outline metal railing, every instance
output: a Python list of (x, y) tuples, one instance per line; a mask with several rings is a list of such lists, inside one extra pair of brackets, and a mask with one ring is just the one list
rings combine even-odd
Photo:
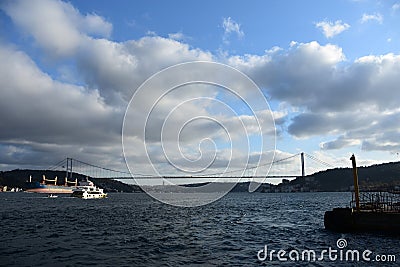
[[(386, 212), (400, 212), (400, 194), (397, 192), (360, 192), (360, 210), (363, 211)], [(356, 204), (355, 195), (353, 191), (352, 198), (350, 203), (350, 207), (354, 209), (356, 208)]]

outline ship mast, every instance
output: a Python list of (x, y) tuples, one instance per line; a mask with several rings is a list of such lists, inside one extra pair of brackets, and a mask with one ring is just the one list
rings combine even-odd
[(356, 205), (356, 209), (358, 213), (360, 210), (359, 190), (358, 183), (358, 175), (357, 171), (356, 160), (354, 154), (353, 154), (350, 159), (352, 162), (353, 171), (354, 187), (355, 195)]

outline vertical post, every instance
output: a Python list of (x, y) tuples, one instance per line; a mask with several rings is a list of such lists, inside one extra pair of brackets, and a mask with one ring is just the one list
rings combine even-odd
[(65, 178), (67, 182), (68, 179), (68, 175), (69, 163), (69, 159), (67, 156), (66, 161), (66, 175)]
[(304, 156), (304, 152), (303, 152), (299, 155), (301, 155), (301, 163), (302, 173), (302, 177), (306, 176), (305, 175), (305, 167)]
[(73, 168), (72, 163), (72, 158), (70, 158), (70, 178), (72, 179)]
[(359, 191), (358, 182), (358, 175), (357, 171), (356, 160), (354, 154), (353, 154), (350, 159), (352, 162), (353, 171), (354, 187), (355, 194), (356, 206), (356, 210), (359, 211), (360, 211)]

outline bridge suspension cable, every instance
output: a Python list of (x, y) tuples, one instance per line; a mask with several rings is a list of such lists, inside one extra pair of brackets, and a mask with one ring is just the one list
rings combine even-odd
[(53, 165), (48, 168), (48, 170), (56, 170), (63, 167), (65, 165), (66, 159), (64, 159), (60, 161)]
[(220, 172), (208, 174), (200, 174), (196, 176), (215, 176), (223, 174), (228, 174), (238, 172), (242, 172), (245, 170), (251, 170), (255, 169), (272, 164), (277, 163), (279, 163), (290, 159), (300, 155), (300, 153), (281, 159), (272, 161), (273, 162), (269, 162), (261, 164), (248, 167), (247, 167), (244, 169), (238, 169), (224, 172)]
[[(106, 171), (108, 171), (121, 174), (126, 174), (131, 175), (131, 173), (130, 172), (114, 170), (109, 168), (103, 167), (88, 163), (75, 159), (72, 159), (76, 162), (78, 162), (85, 165), (100, 169)], [(142, 176), (147, 176), (144, 174), (136, 174)]]
[[(315, 162), (325, 167), (323, 168), (333, 168), (334, 166), (315, 157), (306, 153), (298, 153), (286, 157), (257, 165), (249, 166), (245, 168), (219, 172), (198, 174), (194, 176), (161, 176), (164, 178), (169, 178), (173, 179), (184, 178), (190, 179), (215, 177), (224, 178), (236, 178), (240, 177), (245, 178), (274, 178), (295, 177), (304, 176), (305, 170), (303, 159), (303, 155)], [(159, 176), (155, 177), (154, 175), (135, 173), (131, 173), (127, 171), (116, 170), (81, 161), (81, 160), (70, 158), (68, 158), (58, 162), (49, 168), (49, 170), (62, 170), (71, 175), (74, 167), (74, 172), (94, 178), (125, 179), (145, 179), (160, 178)], [(301, 174), (297, 173), (293, 159), (301, 155), (302, 158), (301, 163)], [(269, 165), (272, 167), (264, 172), (270, 171), (268, 174), (257, 174), (257, 170)], [(287, 174), (290, 170), (296, 173)], [(314, 167), (312, 173), (316, 171)], [(273, 169), (277, 174), (270, 170)], [(286, 161), (286, 165), (279, 165), (285, 163)], [(235, 173), (238, 175), (231, 175)], [(249, 171), (252, 171), (250, 175)]]
[(313, 160), (329, 168), (334, 168), (334, 166), (317, 158), (313, 156), (306, 153), (303, 154), (308, 157), (308, 158)]

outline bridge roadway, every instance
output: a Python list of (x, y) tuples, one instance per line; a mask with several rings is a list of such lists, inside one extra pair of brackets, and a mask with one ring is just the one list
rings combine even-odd
[(113, 179), (117, 180), (130, 179), (161, 179), (159, 178), (168, 179), (238, 179), (259, 178), (267, 178), (265, 179), (272, 178), (293, 178), (302, 177), (300, 176), (296, 176), (290, 175), (280, 176), (275, 175), (271, 176), (226, 176), (222, 177), (210, 176), (151, 176), (145, 177), (147, 176), (131, 177), (121, 177), (103, 178), (106, 179)]
[[(139, 180), (164, 179), (168, 179), (172, 180), (177, 179), (184, 179), (188, 180), (190, 179), (197, 180), (205, 179), (209, 180), (224, 179), (266, 179), (275, 178), (279, 179), (286, 178), (290, 178), (305, 177), (305, 164), (304, 157), (306, 156), (311, 159), (318, 162), (326, 167), (333, 167), (333, 166), (318, 159), (312, 156), (302, 152), (288, 157), (286, 158), (273, 161), (273, 162), (246, 168), (243, 173), (242, 170), (235, 170), (223, 173), (199, 174), (192, 176), (187, 175), (183, 176), (164, 175), (154, 176), (141, 173), (134, 173), (132, 174), (126, 171), (120, 171), (95, 165), (71, 158), (67, 158), (50, 167), (49, 170), (55, 170), (60, 169), (65, 171), (68, 178), (72, 178), (74, 172), (72, 168), (80, 170), (75, 172), (89, 177), (96, 178), (123, 180), (135, 179)], [(250, 171), (269, 164), (276, 164), (293, 158), (299, 156), (300, 156), (301, 170), (301, 174), (297, 175), (249, 175), (252, 173), (256, 174), (258, 171)], [(236, 175), (242, 173), (245, 175)]]

